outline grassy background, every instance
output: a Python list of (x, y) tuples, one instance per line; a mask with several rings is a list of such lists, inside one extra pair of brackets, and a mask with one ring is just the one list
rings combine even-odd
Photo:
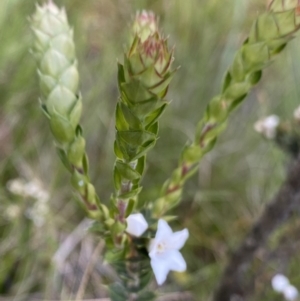
[[(70, 23), (74, 27), (84, 106), (82, 121), (91, 165), (91, 175), (102, 201), (108, 200), (113, 188), (112, 177), (114, 129), (114, 111), (118, 96), (116, 79), (117, 59), (122, 60), (122, 53), (128, 39), (129, 25), (136, 10), (150, 9), (160, 16), (160, 23), (166, 35), (170, 35), (170, 44), (176, 44), (175, 65), (182, 66), (169, 88), (169, 99), (173, 100), (160, 124), (160, 139), (148, 157), (147, 173), (144, 179), (142, 197), (149, 199), (156, 197), (162, 184), (176, 165), (177, 159), (184, 144), (193, 138), (195, 124), (201, 117), (207, 103), (219, 90), (223, 75), (232, 61), (234, 54), (245, 38), (254, 18), (266, 9), (264, 1), (254, 0), (172, 0), (114, 0), (56, 0), (57, 4), (66, 7)], [(70, 234), (85, 217), (70, 188), (68, 175), (56, 155), (48, 125), (39, 108), (38, 101), (39, 92), (34, 59), (29, 53), (31, 34), (27, 17), (33, 13), (35, 0), (0, 0), (0, 242), (0, 294), (11, 300), (31, 300), (35, 298), (75, 298), (79, 283), (97, 239), (91, 235), (84, 235), (65, 261), (58, 266), (52, 259), (67, 237), (75, 238)], [(228, 255), (238, 244), (276, 191), (284, 178), (288, 158), (272, 144), (263, 140), (253, 129), (253, 123), (262, 116), (275, 113), (282, 118), (290, 118), (294, 109), (299, 104), (300, 84), (300, 41), (297, 37), (265, 72), (260, 83), (236, 112), (231, 117), (228, 128), (219, 140), (214, 150), (204, 158), (197, 175), (187, 185), (181, 205), (174, 211), (179, 217), (174, 224), (175, 228), (189, 227), (190, 238), (183, 252), (188, 264), (188, 273), (171, 275), (162, 291), (191, 290), (198, 300), (209, 300), (220, 276)], [(253, 266), (252, 274), (255, 293), (253, 300), (282, 300), (281, 296), (274, 294), (270, 286), (270, 279), (275, 272), (280, 271), (286, 274), (294, 284), (300, 286), (298, 245), (299, 221), (296, 215), (271, 238), (269, 245), (259, 252)], [(28, 183), (35, 178), (50, 195), (49, 208), (44, 224), (38, 228), (28, 216), (28, 209), (33, 207), (36, 199), (13, 194), (7, 188), (8, 181), (19, 177)], [(85, 298), (106, 296), (105, 285), (111, 276), (107, 270), (103, 271), (103, 264), (98, 264), (85, 291)]]

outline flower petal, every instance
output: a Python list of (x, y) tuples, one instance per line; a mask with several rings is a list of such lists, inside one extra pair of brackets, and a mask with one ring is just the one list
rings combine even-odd
[(186, 269), (186, 263), (182, 255), (179, 251), (175, 250), (172, 251), (168, 252), (167, 251), (168, 256), (167, 260), (168, 266), (170, 270), (180, 272), (184, 272)]
[(169, 267), (168, 261), (162, 260), (157, 259), (159, 258), (153, 258), (155, 259), (151, 259), (151, 266), (155, 276), (158, 285), (162, 285), (166, 280), (168, 274), (170, 270)]
[(172, 230), (166, 221), (162, 219), (159, 219), (158, 224), (157, 231), (156, 233), (155, 240), (161, 240), (167, 238), (171, 235), (173, 234)]
[(167, 241), (168, 243), (168, 248), (171, 249), (180, 250), (184, 245), (189, 236), (189, 233), (187, 229), (186, 229), (179, 231), (175, 232), (169, 237)]

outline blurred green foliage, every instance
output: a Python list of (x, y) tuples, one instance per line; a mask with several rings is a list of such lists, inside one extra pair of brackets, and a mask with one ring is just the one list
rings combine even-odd
[[(160, 137), (154, 150), (150, 152), (141, 197), (147, 200), (156, 198), (162, 184), (176, 165), (179, 154), (185, 143), (193, 138), (195, 126), (202, 115), (208, 100), (218, 92), (225, 71), (232, 61), (234, 54), (245, 38), (255, 17), (266, 9), (264, 1), (236, 0), (189, 0), (185, 1), (153, 0), (112, 1), (106, 0), (56, 0), (57, 5), (66, 7), (70, 22), (74, 27), (84, 106), (82, 122), (91, 164), (91, 175), (101, 199), (108, 201), (113, 188), (112, 178), (114, 129), (114, 111), (118, 96), (116, 76), (117, 72), (117, 60), (122, 61), (124, 44), (128, 41), (129, 24), (136, 10), (150, 9), (160, 16), (160, 23), (166, 35), (170, 35), (170, 44), (176, 44), (175, 65), (181, 66), (171, 85), (168, 96), (173, 102), (165, 113), (160, 125)], [(29, 51), (32, 39), (27, 17), (34, 12), (35, 0), (0, 0), (0, 7), (0, 242), (0, 295), (15, 296), (16, 300), (25, 300), (27, 295), (36, 294), (61, 298), (75, 296), (78, 279), (66, 289), (68, 283), (60, 278), (52, 258), (62, 241), (85, 217), (70, 188), (68, 175), (57, 157), (47, 122), (39, 109), (36, 64)], [(273, 113), (283, 118), (290, 118), (300, 99), (300, 41), (297, 37), (265, 72), (262, 80), (245, 102), (232, 116), (228, 128), (219, 140), (214, 150), (204, 158), (198, 173), (187, 185), (182, 202), (176, 212), (179, 216), (176, 224), (177, 228), (188, 227), (191, 236), (183, 252), (188, 264), (188, 272), (184, 274), (173, 274), (163, 290), (191, 290), (198, 300), (209, 300), (222, 272), (228, 254), (236, 247), (278, 188), (284, 177), (288, 157), (272, 144), (263, 140), (253, 130), (253, 123), (260, 117)], [(258, 256), (253, 266), (253, 275), (256, 294), (252, 300), (282, 300), (271, 290), (270, 279), (277, 270), (286, 273), (294, 284), (300, 286), (299, 270), (300, 258), (293, 247), (297, 237), (292, 233), (299, 223), (296, 218), (275, 234), (270, 243)], [(17, 196), (7, 189), (7, 181), (20, 177), (26, 181), (38, 179), (51, 196), (49, 203), (50, 210), (45, 223), (38, 228), (28, 217), (28, 209), (36, 202), (33, 198)], [(283, 243), (291, 248), (280, 257), (263, 255), (276, 252), (283, 236), (287, 240)], [(97, 288), (85, 292), (88, 297), (97, 296)], [(11, 214), (11, 205), (16, 205), (17, 214)]]

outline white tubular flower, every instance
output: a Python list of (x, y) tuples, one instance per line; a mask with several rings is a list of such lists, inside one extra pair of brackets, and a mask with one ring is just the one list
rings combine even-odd
[(284, 288), (283, 293), (284, 296), (287, 301), (294, 301), (298, 298), (299, 294), (298, 290), (297, 289), (297, 288), (292, 285), (289, 285)]
[(296, 108), (294, 112), (294, 117), (296, 121), (300, 122), (300, 106)]
[(280, 118), (278, 116), (274, 115), (271, 115), (258, 121), (254, 124), (254, 128), (257, 132), (262, 134), (263, 135), (268, 139), (274, 139), (276, 135), (276, 129), (280, 122)]
[(274, 290), (275, 291), (281, 293), (282, 293), (287, 286), (289, 286), (289, 281), (287, 277), (281, 274), (276, 274), (272, 279), (272, 286)]
[(135, 213), (137, 214), (132, 214), (130, 215), (126, 218), (127, 224), (126, 232), (134, 236), (139, 237), (147, 230), (148, 226), (148, 224), (144, 217), (141, 213)]
[(189, 233), (187, 229), (180, 231), (174, 233), (166, 221), (160, 219), (158, 222), (158, 226), (155, 238), (151, 240), (149, 248), (149, 256), (151, 259), (151, 266), (153, 270), (158, 285), (162, 285), (165, 281), (169, 272), (169, 271), (173, 271), (182, 272), (186, 270), (186, 263), (183, 257), (179, 251), (184, 245), (189, 236)]

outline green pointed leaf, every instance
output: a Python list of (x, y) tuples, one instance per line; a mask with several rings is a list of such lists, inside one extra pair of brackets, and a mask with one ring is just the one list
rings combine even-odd
[(257, 34), (259, 37), (259, 41), (264, 41), (274, 39), (278, 37), (279, 36), (279, 32), (278, 27), (276, 21), (274, 17), (275, 14), (271, 12), (267, 12), (262, 14), (258, 17), (257, 26)]
[(133, 146), (138, 146), (143, 145), (143, 144), (153, 140), (154, 138), (155, 140), (155, 136), (153, 133), (145, 131), (140, 130), (137, 130), (133, 131), (119, 131), (117, 134), (119, 137), (127, 143)]
[(165, 76), (163, 80), (154, 86), (148, 89), (152, 92), (152, 93), (157, 95), (158, 94), (165, 90), (169, 85), (175, 74), (175, 72), (178, 70), (175, 70)]
[(282, 36), (287, 35), (291, 33), (295, 32), (296, 28), (295, 17), (295, 9), (291, 9), (291, 10), (284, 11), (274, 14), (275, 20), (276, 18), (276, 23), (278, 27), (280, 35)]
[(119, 90), (121, 90), (121, 84), (125, 82), (124, 68), (122, 64), (118, 63), (118, 80)]
[[(128, 60), (128, 65), (130, 69), (130, 73), (134, 75), (134, 74), (138, 74), (142, 72), (145, 68), (145, 66), (144, 66), (139, 53), (132, 53), (134, 54), (130, 54), (130, 56)], [(126, 66), (127, 68), (127, 65)]]
[(124, 159), (123, 154), (123, 153), (120, 149), (118, 145), (118, 143), (116, 140), (114, 143), (114, 152), (117, 158), (122, 159)]
[(96, 202), (96, 193), (95, 188), (91, 183), (87, 183), (87, 201), (91, 204), (95, 204)]
[(82, 165), (82, 159), (85, 152), (85, 141), (83, 137), (81, 136), (77, 136), (69, 146), (67, 153), (69, 161), (73, 164), (78, 167), (81, 167)]
[(38, 70), (39, 81), (40, 85), (40, 89), (42, 93), (42, 95), (46, 98), (54, 88), (56, 86), (57, 82), (54, 78), (48, 75), (45, 75), (40, 72), (40, 70)]
[(230, 69), (230, 75), (228, 72), (226, 85), (223, 86), (223, 91), (225, 90), (225, 86), (227, 89), (229, 85), (229, 79), (231, 83), (231, 77), (237, 82), (243, 81), (245, 77), (245, 72), (244, 61), (242, 53), (242, 50), (239, 50), (236, 54), (232, 65)]
[(257, 84), (260, 80), (262, 76), (262, 70), (261, 70), (254, 72), (248, 75), (250, 76), (247, 77), (247, 81), (252, 85), (253, 85)]
[(146, 154), (150, 149), (154, 147), (156, 143), (156, 139), (152, 141), (150, 141), (145, 145), (139, 148), (139, 150), (134, 156), (130, 156), (129, 160), (131, 161), (134, 160), (138, 159)]
[(88, 157), (86, 153), (85, 152), (82, 158), (82, 162), (83, 168), (85, 174), (88, 174), (89, 170), (89, 162)]
[(118, 196), (121, 197), (119, 198), (126, 199), (133, 198), (134, 197), (140, 193), (142, 189), (142, 187), (137, 187), (139, 188), (133, 189), (129, 192), (124, 193)]
[(124, 117), (124, 115), (120, 107), (121, 105), (119, 102), (116, 107), (116, 127), (118, 131), (122, 131), (130, 129), (129, 128), (128, 123), (126, 121)]
[(83, 129), (79, 123), (76, 127), (75, 133), (76, 131), (76, 136), (83, 136)]
[(72, 65), (64, 71), (62, 75), (60, 76), (59, 83), (75, 93), (77, 93), (79, 84), (79, 74), (77, 68), (77, 62), (73, 62), (75, 63)]
[(270, 57), (268, 48), (265, 42), (261, 42), (263, 43), (250, 44), (244, 45), (242, 48), (242, 54), (244, 63), (244, 67), (246, 72), (250, 72), (257, 71), (265, 67), (266, 63), (268, 63)]
[(50, 121), (51, 117), (48, 112), (47, 109), (46, 105), (42, 103), (41, 104), (41, 109), (44, 115), (45, 115)]
[(147, 125), (146, 129), (150, 126), (157, 121), (164, 111), (168, 104), (166, 103), (164, 104), (160, 107), (157, 109), (152, 113), (145, 119), (145, 122)]
[(228, 114), (227, 105), (226, 101), (220, 96), (216, 96), (210, 101), (207, 107), (207, 121), (210, 123), (222, 122), (223, 120), (227, 118)]
[(115, 165), (113, 174), (114, 180), (114, 185), (116, 190), (119, 191), (121, 189), (122, 177), (120, 173), (116, 167)]
[(71, 179), (71, 183), (75, 190), (77, 190), (81, 195), (85, 195), (87, 183), (89, 183), (88, 178), (84, 175), (80, 173), (76, 170), (74, 170)]
[(135, 170), (127, 164), (121, 161), (117, 160), (115, 164), (116, 167), (122, 177), (128, 180), (133, 180), (140, 179), (141, 175)]
[(69, 64), (69, 62), (65, 56), (54, 49), (50, 47), (49, 47), (47, 51), (45, 52), (43, 57), (40, 63), (40, 69), (43, 74), (48, 74), (53, 77), (56, 78), (61, 74), (61, 72), (67, 68)]
[(70, 111), (74, 106), (74, 105), (78, 100), (74, 94), (68, 89), (63, 86), (59, 85), (56, 85), (56, 86), (51, 92), (46, 101), (46, 103), (47, 109), (51, 117), (54, 112), (55, 111), (64, 116), (69, 116), (70, 112)]
[(39, 52), (45, 52), (49, 45), (49, 39), (48, 35), (36, 28), (32, 27), (33, 32), (35, 36), (35, 50)]
[(225, 90), (224, 97), (227, 99), (237, 99), (244, 95), (248, 93), (251, 87), (250, 83), (246, 82), (242, 82), (240, 83), (234, 83), (230, 85), (226, 91)]
[(135, 206), (135, 202), (136, 203), (134, 199), (130, 199), (127, 205), (125, 215), (126, 218), (131, 214)]
[(62, 35), (58, 35), (51, 39), (51, 46), (65, 56), (69, 61), (73, 61), (75, 58), (75, 47), (73, 42), (72, 35), (60, 34)]
[(124, 159), (126, 161), (131, 161), (130, 158), (132, 156), (137, 152), (137, 146), (134, 146), (134, 147), (130, 145), (120, 137), (119, 132), (117, 132), (116, 137), (115, 150), (117, 151), (119, 150), (122, 155), (123, 156), (119, 158), (122, 159)]
[(143, 118), (148, 115), (152, 113), (153, 111), (157, 109), (157, 107), (159, 104), (160, 103), (158, 98), (157, 97), (153, 97), (145, 101), (137, 103), (132, 109), (131, 107), (131, 109), (135, 115), (142, 119)]
[(131, 129), (142, 129), (142, 125), (141, 122), (138, 117), (136, 117), (132, 111), (123, 103), (120, 103), (120, 108), (122, 112), (124, 117), (130, 128)]
[(269, 47), (271, 55), (275, 55), (283, 50), (288, 42), (294, 37), (290, 36), (287, 36), (289, 37), (279, 38), (281, 39), (272, 40), (267, 42), (267, 46)]
[(157, 135), (159, 130), (159, 126), (158, 122), (157, 122), (153, 124), (147, 129), (150, 133), (151, 131), (156, 137)]
[(53, 111), (51, 115), (50, 123), (50, 127), (53, 134), (56, 140), (60, 143), (70, 143), (74, 138), (75, 134), (75, 130), (69, 121), (55, 111)]
[(202, 150), (200, 146), (198, 144), (196, 145), (187, 146), (183, 151), (182, 156), (182, 161), (183, 161), (187, 163), (194, 163), (199, 161), (203, 156), (204, 155)]
[(82, 109), (82, 104), (81, 95), (79, 95), (74, 103), (74, 104), (70, 111), (69, 116), (70, 123), (72, 124), (74, 128), (78, 125), (81, 117)]
[(233, 111), (245, 98), (247, 95), (248, 94), (245, 94), (240, 97), (236, 99), (231, 103), (229, 108), (228, 111), (229, 112)]
[(71, 172), (73, 171), (73, 170), (71, 165), (68, 160), (68, 158), (65, 151), (62, 149), (58, 147), (57, 146), (57, 151), (58, 155), (61, 160), (61, 161), (70, 173)]
[(232, 79), (231, 75), (229, 71), (228, 70), (224, 78), (222, 89), (222, 93), (224, 93), (224, 92), (228, 87), (230, 84)]
[(140, 81), (136, 80), (132, 80), (131, 82), (127, 83), (122, 83), (121, 86), (121, 90), (125, 92), (126, 96), (128, 97), (131, 102), (136, 103), (147, 100), (153, 96), (142, 84)]
[(141, 175), (143, 175), (145, 164), (146, 160), (146, 156), (142, 156), (144, 157), (140, 157), (138, 160), (137, 165), (135, 170)]
[(143, 72), (136, 75), (136, 78), (141, 81), (144, 85), (144, 86), (148, 88), (153, 87), (157, 85), (162, 82), (163, 79), (157, 72), (154, 65), (151, 65), (151, 66), (143, 71)]

